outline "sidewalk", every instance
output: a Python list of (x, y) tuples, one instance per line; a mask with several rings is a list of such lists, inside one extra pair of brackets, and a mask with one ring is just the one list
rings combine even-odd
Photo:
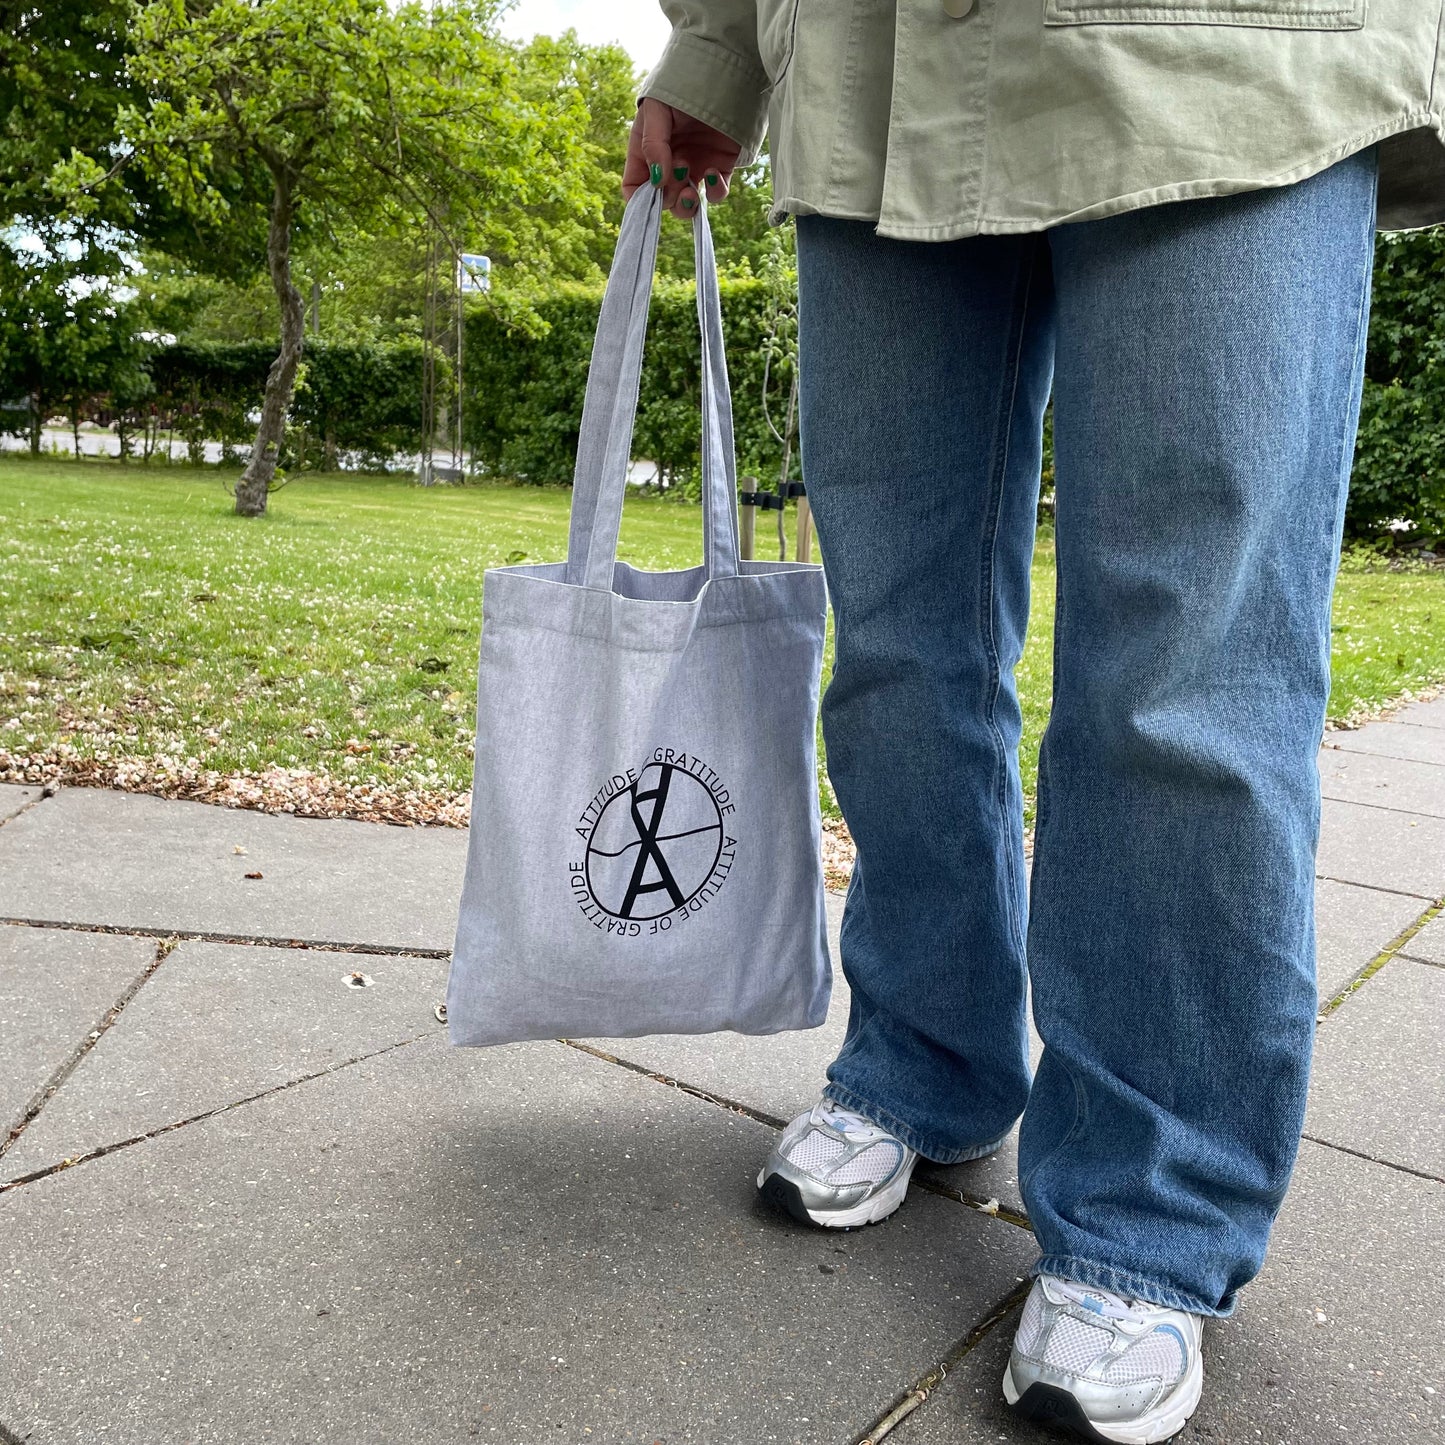
[[(844, 986), (824, 1029), (775, 1039), (663, 1038), (450, 1051), (437, 1021), (465, 844), (463, 832), (273, 817), (126, 794), (0, 786), (0, 1129), (29, 1120), (0, 1158), (0, 1443), (145, 1445), (384, 1445), (433, 1442), (847, 1445), (888, 1435), (890, 1445), (1039, 1441), (1003, 1409), (997, 1387), (1033, 1250), (1009, 1147), (993, 1160), (921, 1174), (904, 1210), (884, 1226), (838, 1236), (803, 1230), (756, 1207), (752, 1181), (777, 1127), (812, 1098), (847, 1017)], [(1206, 1401), (1180, 1440), (1269, 1445), (1445, 1439), (1445, 1073), (1445, 701), (1326, 739), (1318, 914), (1322, 1013), (1308, 1134), (1267, 1267), (1233, 1320), (1209, 1328)], [(829, 897), (835, 947), (843, 898)]]

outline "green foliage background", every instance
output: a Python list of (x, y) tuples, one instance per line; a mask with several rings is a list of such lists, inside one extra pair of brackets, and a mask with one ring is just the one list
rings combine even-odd
[[(571, 482), (587, 369), (601, 298), (600, 288), (567, 287), (536, 306), (547, 330), (527, 335), (508, 330), (494, 314), (479, 310), (469, 315), (464, 373), (468, 397), (466, 419), (468, 443), (489, 474), (538, 483)], [(770, 278), (723, 280), (720, 284), (739, 473), (777, 482), (782, 446), (770, 430), (764, 410), (765, 371), (769, 415), (782, 431), (792, 373), (792, 276), (784, 271)], [(663, 282), (654, 290), (632, 455), (656, 461), (671, 483), (688, 495), (696, 490), (701, 406), (695, 290), (691, 283)]]
[(1425, 538), (1445, 537), (1445, 231), (1381, 235), (1377, 244), (1372, 315), (1358, 445), (1350, 498), (1349, 523), (1352, 533), (1368, 537), (1397, 517), (1414, 523), (1417, 534)]

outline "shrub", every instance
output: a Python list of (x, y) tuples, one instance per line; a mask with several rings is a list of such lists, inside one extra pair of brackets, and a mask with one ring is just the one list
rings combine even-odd
[(1445, 536), (1445, 233), (1436, 231), (1384, 234), (1377, 239), (1374, 292), (1359, 435), (1347, 519), (1347, 531), (1356, 538), (1376, 534), (1396, 519), (1413, 524), (1414, 535), (1426, 538)]
[[(488, 310), (475, 309), (467, 319), (465, 368), (467, 444), (489, 472), (538, 483), (571, 482), (590, 354), (601, 300), (600, 289), (569, 286), (537, 304), (546, 330), (534, 336), (513, 330)], [(775, 484), (781, 464), (781, 445), (769, 429), (763, 408), (764, 371), (768, 370), (768, 403), (774, 424), (782, 431), (793, 367), (789, 350), (795, 329), (791, 275), (722, 281), (721, 293), (739, 472)], [(689, 283), (659, 283), (654, 293), (632, 452), (657, 462), (665, 478), (690, 494), (696, 491), (700, 429), (699, 344), (694, 287)]]

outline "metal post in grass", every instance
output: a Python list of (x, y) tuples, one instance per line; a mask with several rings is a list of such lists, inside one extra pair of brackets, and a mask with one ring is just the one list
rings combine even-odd
[(463, 432), (464, 313), (464, 297), (469, 294), (484, 294), (490, 291), (491, 277), (491, 259), (485, 254), (461, 252), (458, 259), (457, 284), (456, 439), (454, 460), (458, 471), (458, 480), (465, 479), (466, 472)]
[(743, 560), (754, 560), (757, 479), (753, 477), (744, 477), (739, 497), (740, 543), (741, 556)]

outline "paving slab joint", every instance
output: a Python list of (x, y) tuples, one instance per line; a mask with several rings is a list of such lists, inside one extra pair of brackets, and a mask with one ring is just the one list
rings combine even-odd
[(926, 1177), (921, 1177), (915, 1174), (911, 1182), (913, 1187), (960, 1204), (1032, 1233), (1031, 1221), (1025, 1213), (1003, 1205), (996, 1198), (984, 1199)]
[(1431, 901), (1428, 895), (1397, 888), (1390, 888), (1377, 884), (1362, 882), (1357, 879), (1317, 873), (1315, 881), (1324, 881), (1385, 894), (1394, 897), (1404, 897), (1418, 899), (1425, 902)]
[(451, 950), (407, 946), (255, 935), (239, 935), (216, 932), (9, 917), (0, 917), (0, 925), (144, 938), (172, 939), (178, 942), (202, 942), (241, 946), (347, 953), (430, 960), (450, 960)]
[(947, 1376), (1011, 1313), (1023, 1303), (1032, 1285), (1032, 1280), (1026, 1280), (1015, 1287), (1000, 1304), (934, 1366), (904, 1391), (878, 1419), (853, 1441), (851, 1445), (877, 1445), (926, 1402), (943, 1383)]
[[(776, 1130), (786, 1128), (787, 1121), (736, 1100), (719, 1095), (675, 1077), (575, 1040), (563, 1038), (555, 1041), (635, 1074)], [(999, 1203), (997, 1199), (985, 1199), (915, 1174), (911, 1182), (913, 1187), (998, 1218), (1007, 1223), (1031, 1231), (1031, 1225), (1025, 1215)]]
[(0, 1143), (0, 1158), (5, 1155), (70, 1077), (82, 1061), (120, 1017), (125, 1009), (179, 943), (173, 936), (158, 940), (153, 957), (110, 1006), (102, 1017), (50, 1076), (28, 1103), (17, 1120)]
[(1428, 925), (1445, 911), (1445, 897), (1436, 900), (1398, 934), (1345, 985), (1343, 989), (1318, 1011), (1317, 1022), (1323, 1023), (1355, 993), (1397, 955)]
[(1445, 1177), (1375, 1156), (1364, 1152), (1306, 1132), (1301, 1135), (1303, 1140), (1350, 1156), (1372, 1164), (1430, 1182), (1445, 1185)]
[(784, 1128), (787, 1121), (742, 1103), (711, 1092), (674, 1077), (575, 1040), (563, 1038), (556, 1042), (600, 1060), (628, 1070), (663, 1086), (672, 1088), (725, 1110), (751, 1119), (775, 1130)]
[(1397, 955), (1402, 960), (1428, 967), (1440, 969), (1445, 969), (1445, 962), (1437, 959), (1429, 959), (1416, 955), (1405, 953)]
[(275, 1085), (251, 1095), (118, 1141), (109, 1143), (0, 1184), (0, 1196), (18, 1188), (35, 1183), (52, 1175), (207, 1120), (337, 1072), (341, 1070), (436, 1036), (433, 1030), (386, 1045), (381, 1048), (331, 1065), (324, 1069)]
[[(38, 806), (42, 802), (56, 795), (59, 790), (59, 783), (47, 782), (41, 786), (37, 797), (24, 804), (12, 813), (0, 818), (0, 829)], [(0, 1445), (7, 1445), (3, 1425), (0, 1425)]]

